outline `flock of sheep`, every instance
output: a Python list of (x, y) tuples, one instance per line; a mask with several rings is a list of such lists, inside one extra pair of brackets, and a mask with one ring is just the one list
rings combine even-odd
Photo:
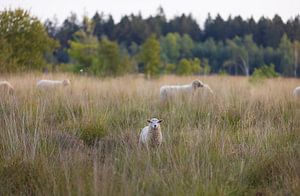
[[(162, 102), (166, 101), (171, 98), (180, 94), (185, 95), (191, 95), (198, 89), (203, 89), (203, 93), (208, 93), (213, 95), (214, 93), (210, 87), (206, 84), (199, 80), (194, 80), (192, 83), (184, 85), (167, 85), (161, 86), (160, 91), (160, 98)], [(159, 146), (162, 142), (162, 135), (160, 123), (162, 122), (162, 119), (153, 118), (147, 121), (148, 125), (144, 127), (141, 131), (139, 141), (139, 145), (149, 147), (155, 147)], [(37, 82), (36, 87), (39, 89), (48, 89), (57, 87), (62, 86), (66, 86), (70, 85), (70, 80), (41, 80)], [(14, 93), (14, 89), (12, 85), (7, 81), (0, 81), (0, 92), (10, 94)], [(293, 89), (293, 95), (296, 97), (300, 97), (300, 86)]]
[[(41, 80), (37, 82), (36, 86), (40, 89), (45, 89), (54, 88), (60, 86), (65, 86), (70, 85), (70, 81), (68, 80), (61, 80), (63, 81), (57, 80)], [(7, 81), (0, 81), (0, 89), (1, 93), (13, 94), (14, 92), (15, 91), (13, 86)]]

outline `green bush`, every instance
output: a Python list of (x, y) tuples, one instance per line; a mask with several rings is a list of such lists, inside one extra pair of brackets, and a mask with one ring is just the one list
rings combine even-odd
[(183, 59), (179, 62), (176, 72), (176, 74), (181, 75), (190, 75), (192, 72), (192, 66), (188, 60), (187, 59)]
[(105, 121), (103, 119), (99, 119), (97, 120), (91, 120), (84, 122), (83, 121), (80, 125), (79, 134), (80, 139), (82, 139), (85, 143), (89, 145), (93, 145), (95, 141), (96, 141), (102, 138), (107, 135), (107, 129), (105, 125)]
[(199, 74), (201, 72), (202, 68), (200, 64), (200, 59), (196, 58), (194, 59), (181, 59), (177, 67), (176, 74), (181, 75), (186, 75)]
[(269, 65), (271, 66), (265, 65), (264, 65), (259, 68), (255, 68), (255, 69), (250, 79), (251, 82), (253, 82), (264, 79), (270, 78), (274, 78), (279, 76), (279, 74), (275, 71), (274, 67), (276, 66), (273, 64)]

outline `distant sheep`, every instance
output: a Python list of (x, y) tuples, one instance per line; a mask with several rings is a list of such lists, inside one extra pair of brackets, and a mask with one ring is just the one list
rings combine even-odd
[(14, 93), (14, 88), (13, 87), (9, 82), (5, 81), (0, 81), (0, 91), (3, 92), (10, 94)]
[(293, 95), (296, 97), (300, 97), (300, 86), (296, 87), (293, 91)]
[(180, 95), (178, 94), (188, 95), (188, 94), (192, 95), (197, 89), (202, 88), (206, 91), (207, 91), (211, 94), (215, 94), (214, 93), (210, 87), (206, 84), (199, 80), (194, 80), (192, 83), (184, 85), (165, 85), (160, 88), (160, 97), (162, 101), (164, 101), (173, 96)]
[(161, 146), (160, 145), (162, 142), (162, 135), (160, 123), (163, 121), (156, 118), (151, 118), (153, 119), (146, 121), (150, 124), (149, 125), (143, 128), (140, 134), (139, 143), (141, 145), (145, 145), (148, 149), (148, 146), (153, 147)]
[(62, 86), (66, 86), (70, 85), (70, 81), (69, 80), (65, 80), (59, 81), (61, 80), (41, 80), (37, 82), (37, 87), (41, 89), (55, 88), (56, 87)]

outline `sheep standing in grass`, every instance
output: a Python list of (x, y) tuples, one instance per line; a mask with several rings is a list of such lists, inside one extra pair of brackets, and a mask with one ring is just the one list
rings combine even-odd
[(53, 88), (61, 86), (66, 86), (70, 85), (70, 81), (68, 80), (61, 80), (63, 81), (57, 80), (41, 80), (37, 82), (37, 87), (43, 89)]
[(296, 87), (293, 91), (293, 95), (296, 97), (300, 97), (300, 86)]
[(160, 145), (162, 142), (162, 135), (160, 123), (163, 121), (156, 118), (152, 118), (151, 120), (148, 120), (149, 125), (143, 128), (140, 135), (139, 142), (140, 145), (144, 145), (148, 148), (149, 144), (150, 146), (151, 147), (155, 147), (160, 146)]
[(0, 81), (0, 91), (3, 92), (10, 94), (12, 94), (14, 92), (14, 88), (13, 87), (9, 82), (5, 81)]
[(162, 101), (164, 101), (171, 97), (182, 94), (182, 95), (186, 95), (188, 94), (192, 95), (197, 89), (202, 88), (206, 91), (207, 91), (211, 94), (214, 94), (211, 88), (206, 84), (199, 80), (194, 80), (191, 84), (181, 85), (165, 85), (160, 88), (160, 97)]

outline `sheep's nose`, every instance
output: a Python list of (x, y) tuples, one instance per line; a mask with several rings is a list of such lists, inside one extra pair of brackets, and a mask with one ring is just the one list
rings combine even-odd
[(158, 125), (154, 125), (154, 128), (158, 127), (156, 126)]

